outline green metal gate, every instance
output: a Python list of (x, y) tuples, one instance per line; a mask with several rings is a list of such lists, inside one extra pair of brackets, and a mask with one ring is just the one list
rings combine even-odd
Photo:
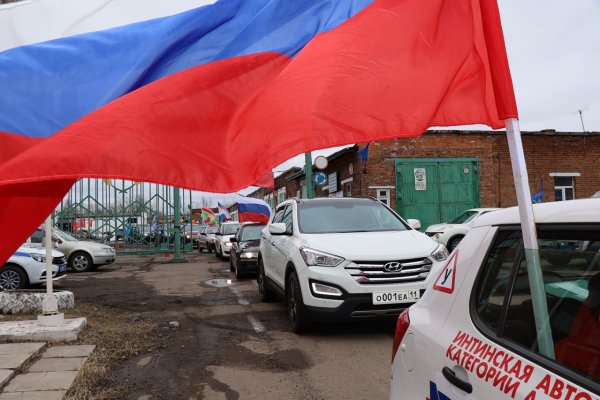
[(433, 159), (426, 158), (422, 159), (399, 159), (395, 160), (396, 186), (396, 210), (405, 218), (413, 218), (421, 220), (422, 232), (430, 225), (451, 220), (465, 210), (470, 208), (479, 207), (480, 203), (479, 188), (478, 159), (474, 158), (449, 158)]
[[(193, 219), (198, 217), (191, 215), (192, 192), (163, 185), (122, 180), (100, 179), (88, 179), (79, 179), (63, 199), (54, 213), (54, 224), (60, 229), (81, 240), (91, 240), (111, 245), (121, 254), (162, 253), (174, 252), (176, 246), (175, 235), (177, 224), (181, 233), (180, 246), (183, 251), (193, 251), (193, 244), (189, 232), (199, 229), (198, 222)], [(180, 217), (178, 225), (175, 220), (176, 197), (180, 199), (178, 203)]]

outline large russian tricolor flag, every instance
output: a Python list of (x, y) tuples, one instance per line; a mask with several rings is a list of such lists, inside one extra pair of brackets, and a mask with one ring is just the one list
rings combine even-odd
[(212, 4), (199, 0), (33, 0), (0, 6), (0, 230), (12, 233), (0, 243), (0, 260), (4, 260), (54, 208), (75, 180), (81, 177), (119, 178), (160, 183), (213, 192), (233, 192), (256, 182), (276, 165), (302, 152), (327, 147), (422, 134), (429, 127), (481, 123), (496, 128), (504, 127), (503, 119), (517, 115), (496, 0), (222, 0)]

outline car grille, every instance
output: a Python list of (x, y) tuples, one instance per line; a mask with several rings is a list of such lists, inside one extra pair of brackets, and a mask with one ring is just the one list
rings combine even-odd
[[(432, 266), (432, 261), (428, 258), (419, 258), (415, 259), (382, 261), (355, 261), (347, 266), (345, 268), (357, 283), (365, 285), (390, 284), (400, 283), (417, 282), (425, 280)], [(399, 271), (387, 272), (383, 266), (389, 262), (396, 262), (400, 264)]]
[(66, 263), (65, 257), (53, 257), (52, 264), (57, 265), (61, 265)]

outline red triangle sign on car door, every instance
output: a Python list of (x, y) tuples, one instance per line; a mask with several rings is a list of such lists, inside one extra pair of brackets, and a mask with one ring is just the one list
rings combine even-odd
[(453, 293), (455, 285), (456, 267), (457, 266), (458, 250), (452, 254), (452, 255), (438, 276), (434, 284), (433, 289), (439, 291), (449, 294)]

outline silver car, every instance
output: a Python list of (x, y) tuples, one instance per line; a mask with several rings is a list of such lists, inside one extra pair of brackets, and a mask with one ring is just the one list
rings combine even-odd
[[(82, 241), (75, 238), (64, 231), (54, 228), (52, 234), (52, 239), (56, 248), (66, 256), (68, 266), (75, 272), (87, 272), (100, 266), (113, 263), (116, 259), (115, 249), (110, 246), (90, 241)], [(44, 233), (44, 228), (39, 228), (31, 235), (31, 243), (43, 243)]]

